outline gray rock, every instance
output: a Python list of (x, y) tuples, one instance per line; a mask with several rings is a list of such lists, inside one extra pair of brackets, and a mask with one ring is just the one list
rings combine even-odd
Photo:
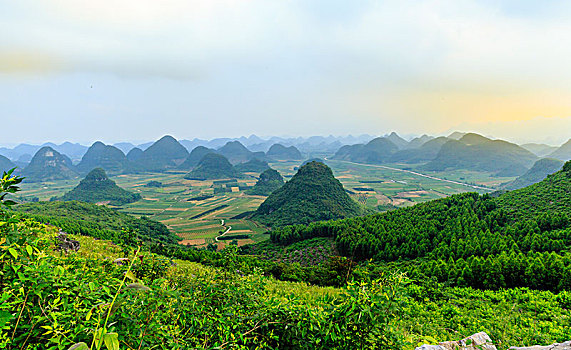
[(561, 343), (557, 343), (545, 346), (536, 345), (527, 347), (511, 347), (508, 349), (513, 350), (571, 350), (571, 341), (566, 341), (568, 342)]
[(66, 232), (60, 230), (57, 235), (56, 238), (56, 250), (59, 251), (65, 251), (66, 253), (71, 250), (72, 251), (78, 251), (80, 248), (80, 244), (77, 240), (69, 239)]
[(484, 332), (480, 332), (475, 334), (461, 340), (457, 341), (452, 341), (442, 342), (437, 345), (423, 345), (420, 347), (418, 347), (414, 350), (497, 350), (490, 337)]

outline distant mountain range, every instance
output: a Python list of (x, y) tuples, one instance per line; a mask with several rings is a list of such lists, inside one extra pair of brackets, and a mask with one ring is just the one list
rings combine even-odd
[[(401, 163), (408, 164), (420, 171), (445, 171), (459, 169), (490, 172), (498, 176), (523, 176), (542, 156), (564, 161), (571, 159), (571, 140), (558, 147), (541, 144), (525, 144), (520, 146), (503, 140), (495, 140), (473, 133), (455, 132), (447, 136), (436, 137), (425, 135), (408, 140), (393, 132), (381, 137), (368, 135), (341, 137), (321, 136), (290, 138), (272, 137), (266, 140), (254, 135), (247, 137), (206, 140), (199, 139), (179, 141), (167, 135), (157, 141), (138, 145), (126, 142), (108, 145), (98, 142), (89, 147), (68, 142), (58, 145), (49, 143), (44, 146), (21, 144), (12, 149), (0, 148), (0, 171), (17, 165), (22, 173), (29, 174), (27, 181), (44, 181), (73, 178), (99, 167), (111, 174), (146, 172), (161, 172), (167, 170), (189, 171), (196, 167), (202, 158), (209, 153), (216, 153), (224, 156), (232, 164), (251, 172), (254, 168), (261, 170), (265, 162), (280, 161), (301, 161), (314, 158), (340, 160), (368, 164)], [(45, 159), (45, 153), (35, 157), (41, 149), (47, 148), (55, 155), (51, 163)], [(39, 159), (43, 159), (44, 165), (38, 167)], [(54, 160), (57, 164), (51, 167)], [(254, 162), (247, 165), (239, 164)]]

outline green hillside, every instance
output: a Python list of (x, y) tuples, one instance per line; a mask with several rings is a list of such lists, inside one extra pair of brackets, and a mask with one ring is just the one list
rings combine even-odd
[(106, 202), (112, 205), (121, 205), (131, 203), (140, 200), (141, 198), (140, 194), (131, 193), (117, 186), (116, 183), (108, 178), (105, 172), (102, 168), (96, 168), (89, 172), (85, 178), (73, 189), (62, 196), (60, 200), (67, 201), (74, 201), (74, 200), (93, 203)]
[(407, 149), (412, 149), (421, 147), (422, 145), (431, 140), (435, 137), (424, 134), (422, 136), (418, 137), (415, 138), (410, 141), (407, 146)]
[(185, 176), (186, 179), (202, 180), (219, 179), (236, 178), (240, 176), (239, 172), (232, 166), (226, 157), (220, 154), (212, 153), (207, 153), (201, 160), (195, 168), (187, 174)]
[(279, 172), (273, 169), (268, 169), (261, 173), (259, 179), (256, 183), (254, 187), (248, 191), (249, 194), (256, 195), (268, 196), (273, 192), (283, 186), (284, 182), (283, 178)]
[(34, 156), (28, 165), (24, 169), (22, 173), (26, 178), (25, 182), (43, 182), (57, 180), (64, 180), (76, 178), (78, 176), (73, 167), (69, 158), (61, 154), (50, 147), (42, 147)]
[(235, 164), (242, 163), (252, 159), (253, 153), (249, 150), (241, 143), (238, 141), (228, 141), (224, 146), (217, 150), (217, 152), (227, 158), (230, 163)]
[[(562, 342), (571, 338), (571, 257), (568, 253), (571, 232), (569, 219), (556, 211), (542, 214), (538, 219), (512, 220), (494, 198), (469, 193), (372, 216), (280, 228), (271, 233), (274, 243), (266, 242), (246, 251), (257, 255), (237, 255), (238, 247), (230, 245), (222, 251), (174, 245), (166, 226), (147, 219), (137, 219), (105, 207), (81, 202), (49, 202), (15, 206), (16, 211), (0, 209), (0, 241), (0, 271), (3, 302), (0, 307), (0, 347), (8, 349), (218, 349), (377, 349), (411, 350), (424, 343), (435, 343), (486, 330), (500, 350), (513, 346)], [(81, 249), (64, 251), (60, 243), (76, 239)], [(0, 182), (0, 207), (4, 195), (11, 183), (3, 178)], [(569, 162), (561, 173), (568, 177), (571, 167)], [(71, 234), (58, 236), (58, 227)], [(338, 249), (349, 257), (334, 256)], [(300, 241), (285, 248), (288, 240)], [(547, 192), (543, 199), (556, 200)], [(564, 180), (550, 186), (565, 186)], [(311, 235), (332, 237), (311, 239)], [(373, 253), (374, 260), (364, 260)]]
[(427, 141), (420, 146), (419, 147), (401, 150), (393, 154), (390, 158), (391, 162), (400, 162), (415, 163), (426, 162), (434, 159), (437, 155), (443, 145), (451, 139), (444, 137), (439, 137)]
[(539, 157), (546, 157), (550, 154), (558, 149), (558, 147), (548, 145), (544, 144), (532, 143), (525, 143), (527, 144), (522, 144), (521, 147), (535, 154)]
[(235, 164), (235, 169), (240, 172), (253, 172), (260, 173), (270, 168), (270, 167), (266, 161), (260, 160), (256, 158), (254, 158), (244, 163), (240, 163), (236, 165)]
[(277, 244), (285, 245), (317, 237), (334, 237), (340, 254), (358, 260), (374, 259), (381, 267), (385, 264), (409, 272), (410, 276), (421, 278), (433, 278), (453, 285), (487, 289), (526, 287), (551, 290), (564, 290), (571, 287), (571, 259), (567, 252), (571, 246), (571, 163), (567, 161), (562, 170), (531, 186), (506, 193), (497, 198), (486, 195), (481, 196), (476, 193), (466, 193), (370, 216), (284, 227), (274, 229), (271, 234), (271, 240)]
[(9, 159), (4, 156), (0, 155), (0, 172), (8, 171), (9, 170), (15, 167), (14, 163), (12, 163)]
[(267, 156), (273, 159), (278, 160), (300, 160), (304, 158), (301, 153), (295, 146), (291, 146), (287, 147), (282, 145), (278, 143), (279, 144), (273, 144), (266, 153)]
[(391, 132), (391, 134), (385, 137), (400, 149), (404, 149), (409, 147), (409, 142), (405, 140), (401, 137), (395, 132)]
[(513, 190), (525, 187), (541, 181), (549, 175), (554, 173), (561, 169), (564, 163), (559, 160), (551, 158), (545, 158), (539, 160), (533, 165), (531, 169), (524, 174), (520, 176), (513, 181), (506, 184), (502, 187), (508, 190)]
[(311, 162), (301, 167), (291, 180), (270, 195), (259, 207), (253, 216), (254, 219), (271, 226), (281, 226), (291, 224), (306, 224), (314, 221), (343, 218), (360, 215), (364, 211), (347, 194), (342, 185), (333, 175), (331, 169), (321, 162)]
[(165, 225), (144, 217), (138, 218), (132, 216), (107, 207), (90, 203), (77, 201), (54, 201), (50, 202), (42, 202), (21, 204), (13, 208), (15, 211), (40, 222), (57, 226), (66, 232), (73, 234), (87, 235), (97, 238), (118, 241), (128, 238), (130, 231), (135, 235), (128, 239), (137, 239), (145, 241), (158, 241), (168, 243), (176, 243), (179, 239), (169, 231)]
[(508, 192), (500, 196), (497, 201), (511, 216), (519, 218), (532, 217), (555, 213), (563, 213), (571, 217), (571, 161), (567, 161), (560, 171), (548, 176), (542, 181), (524, 188)]
[(190, 153), (183, 163), (179, 165), (178, 169), (183, 170), (190, 170), (194, 168), (206, 154), (211, 153), (215, 153), (216, 151), (212, 149), (202, 146), (196, 146)]
[(463, 136), (457, 141), (451, 140), (447, 142), (442, 146), (435, 159), (421, 167), (422, 170), (437, 171), (442, 171), (456, 169), (464, 169), (468, 170), (492, 172), (497, 176), (518, 176), (524, 174), (533, 164), (537, 160), (537, 156), (530, 152), (515, 144), (500, 140), (492, 140), (476, 134), (471, 133)]
[(170, 168), (174, 168), (181, 164), (187, 158), (189, 154), (185, 147), (181, 145), (178, 141), (171, 136), (166, 135), (154, 143), (144, 151), (141, 157), (136, 161), (136, 165), (142, 170), (147, 171), (163, 171)]
[(123, 152), (114, 146), (106, 145), (98, 141), (91, 146), (83, 156), (81, 161), (75, 168), (81, 173), (87, 173), (96, 168), (103, 168), (106, 172), (114, 174), (119, 174), (124, 172), (129, 169), (129, 162)]
[(571, 139), (565, 143), (548, 156), (551, 158), (555, 158), (560, 160), (565, 161), (571, 160)]
[(391, 158), (392, 154), (398, 151), (398, 147), (386, 138), (376, 138), (365, 144), (347, 145), (340, 148), (333, 157), (333, 159), (344, 160), (353, 162), (375, 164), (383, 163), (387, 161)]
[(142, 158), (144, 153), (140, 148), (134, 147), (136, 148), (133, 148), (127, 153), (126, 158), (131, 162), (136, 162)]

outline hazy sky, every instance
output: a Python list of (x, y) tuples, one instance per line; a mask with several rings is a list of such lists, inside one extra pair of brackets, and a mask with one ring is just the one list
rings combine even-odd
[(151, 140), (168, 133), (180, 138), (206, 138), (248, 135), (311, 135), (384, 134), (393, 130), (402, 133), (442, 133), (457, 129), (476, 131), (517, 141), (546, 141), (557, 145), (571, 136), (571, 1), (483, 0), (398, 1), (176, 0), (0, 0), (0, 119), (14, 121), (18, 128), (2, 133), (1, 143), (33, 142)]

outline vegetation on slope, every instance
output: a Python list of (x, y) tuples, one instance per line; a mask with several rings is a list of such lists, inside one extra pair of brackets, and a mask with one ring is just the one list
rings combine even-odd
[(462, 169), (491, 172), (498, 176), (518, 176), (524, 174), (533, 164), (537, 160), (537, 156), (517, 145), (501, 140), (492, 140), (477, 134), (470, 133), (465, 135), (457, 141), (453, 140), (448, 141), (442, 146), (435, 159), (424, 165), (421, 169), (433, 171), (443, 171), (449, 169)]
[(522, 188), (533, 184), (541, 181), (549, 175), (554, 173), (561, 169), (564, 163), (556, 159), (550, 158), (544, 158), (537, 161), (532, 167), (532, 168), (525, 173), (514, 180), (502, 186), (504, 188), (508, 190), (513, 190)]
[(279, 172), (273, 169), (268, 169), (261, 173), (259, 179), (256, 183), (254, 187), (248, 191), (249, 194), (256, 195), (268, 196), (273, 192), (283, 186), (284, 182), (283, 178)]
[(69, 202), (55, 201), (51, 202), (44, 202), (21, 204), (13, 208), (20, 214), (45, 224), (49, 224), (59, 227), (67, 233), (85, 235), (101, 239), (111, 240), (119, 243), (137, 238), (144, 241), (176, 243), (179, 239), (168, 230), (166, 226), (161, 223), (151, 220), (145, 217), (137, 218), (106, 207), (84, 202), (73, 201)]
[(5, 171), (7, 171), (15, 167), (16, 167), (9, 159), (1, 155), (0, 156), (0, 172)]
[(235, 164), (241, 163), (245, 162), (249, 160), (253, 157), (253, 153), (249, 150), (241, 143), (238, 141), (228, 141), (224, 146), (217, 150), (217, 152), (227, 158), (230, 163)]
[(75, 167), (78, 171), (85, 174), (96, 168), (101, 168), (110, 173), (117, 174), (122, 173), (129, 169), (129, 161), (123, 152), (114, 146), (106, 145), (98, 141), (91, 146), (83, 156), (81, 162)]
[(253, 215), (254, 219), (271, 226), (281, 226), (291, 224), (309, 223), (314, 221), (349, 217), (359, 215), (363, 212), (360, 206), (349, 197), (345, 191), (342, 184), (334, 177), (331, 169), (321, 162), (311, 162), (300, 168), (296, 174), (283, 186), (272, 193), (259, 207)]
[[(176, 261), (127, 246), (119, 247), (84, 237), (71, 237), (82, 242), (79, 252), (55, 253), (55, 228), (27, 219), (22, 220), (5, 211), (0, 211), (0, 285), (3, 301), (0, 307), (0, 347), (67, 349), (74, 344), (76, 349), (159, 348), (408, 349), (412, 349), (420, 342), (436, 342), (484, 330), (502, 344), (500, 350), (508, 346), (562, 341), (571, 337), (571, 293), (564, 291), (557, 294), (519, 289), (492, 291), (480, 291), (469, 288), (448, 288), (429, 279), (419, 283), (411, 283), (401, 275), (384, 273), (369, 281), (350, 282), (340, 289), (309, 287), (305, 284), (279, 282), (261, 275), (249, 268), (249, 260), (240, 259), (233, 249), (204, 255), (218, 256), (220, 268), (215, 270), (183, 261)], [(0, 186), (6, 191), (6, 180)]]
[(146, 149), (136, 163), (139, 168), (146, 171), (163, 171), (167, 169), (176, 167), (180, 164), (187, 158), (189, 154), (185, 147), (181, 145), (178, 141), (171, 136), (166, 135), (154, 143)]
[(255, 158), (243, 163), (242, 163), (235, 165), (235, 169), (240, 172), (250, 172), (261, 173), (268, 169), (270, 169), (270, 167), (266, 161), (260, 160), (256, 158)]
[(333, 159), (343, 160), (361, 163), (367, 163), (374, 164), (383, 163), (389, 160), (392, 154), (398, 151), (398, 147), (386, 138), (379, 137), (372, 140), (366, 144), (347, 145), (340, 148), (334, 155)]
[(213, 153), (209, 153), (204, 156), (196, 167), (185, 176), (186, 179), (206, 180), (213, 179), (217, 179), (236, 178), (240, 175), (228, 160), (227, 158), (220, 154)]
[(107, 202), (112, 205), (122, 205), (134, 202), (140, 200), (141, 198), (140, 194), (132, 193), (121, 188), (113, 181), (108, 178), (106, 172), (101, 168), (97, 168), (90, 171), (84, 179), (73, 189), (62, 196), (60, 200), (67, 201), (75, 201), (73, 200), (88, 202), (92, 203)]
[(267, 156), (273, 159), (278, 160), (299, 160), (303, 159), (301, 152), (294, 146), (287, 147), (278, 143), (272, 145), (266, 153)]
[(559, 148), (549, 155), (549, 157), (558, 159), (563, 161), (567, 161), (571, 160), (571, 139), (569, 139), (566, 143), (559, 147)]
[(73, 165), (69, 159), (50, 147), (45, 146), (41, 148), (34, 156), (30, 162), (23, 171), (23, 174), (26, 178), (25, 182), (39, 182), (72, 179), (77, 177), (77, 173), (73, 169)]
[(547, 176), (543, 181), (518, 190), (508, 192), (500, 196), (497, 200), (498, 204), (511, 216), (517, 218), (537, 217), (544, 214), (555, 213), (561, 213), (571, 217), (571, 161), (567, 161), (559, 172)]
[(467, 193), (375, 215), (349, 219), (283, 227), (272, 231), (271, 238), (275, 243), (287, 244), (315, 237), (334, 237), (340, 254), (356, 260), (374, 259), (379, 262), (387, 262), (413, 260), (405, 268), (412, 272), (463, 286), (482, 288), (525, 287), (553, 290), (562, 290), (571, 287), (571, 257), (566, 253), (571, 247), (571, 162), (568, 162), (561, 171), (534, 185), (518, 190), (509, 192), (496, 199), (487, 195), (481, 196), (475, 193)]
[(186, 159), (177, 169), (184, 170), (190, 170), (194, 168), (202, 159), (206, 154), (216, 152), (215, 150), (202, 146), (198, 146), (191, 150), (189, 155)]

